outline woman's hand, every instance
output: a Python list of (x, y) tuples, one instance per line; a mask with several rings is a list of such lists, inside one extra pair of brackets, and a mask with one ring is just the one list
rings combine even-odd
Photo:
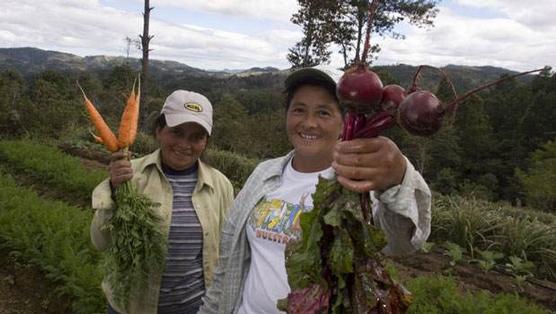
[(110, 179), (111, 185), (114, 189), (121, 184), (129, 180), (133, 177), (133, 171), (131, 166), (131, 162), (127, 159), (127, 155), (122, 151), (116, 151), (111, 156), (111, 161), (109, 165)]
[(394, 142), (385, 137), (368, 138), (348, 141), (337, 142), (334, 150), (332, 166), (336, 172), (338, 182), (348, 189), (358, 192), (367, 192), (371, 190), (379, 191), (383, 191), (402, 182), (406, 168), (406, 160), (399, 149)]

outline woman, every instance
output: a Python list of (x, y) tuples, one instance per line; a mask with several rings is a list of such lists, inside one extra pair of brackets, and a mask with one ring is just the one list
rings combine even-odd
[(389, 239), (384, 253), (399, 254), (414, 252), (426, 239), (430, 231), (430, 190), (421, 177), (392, 141), (383, 137), (337, 143), (343, 128), (342, 114), (335, 92), (335, 81), (325, 72), (307, 67), (293, 73), (285, 81), (287, 95), (286, 110), (286, 127), (289, 140), (295, 149), (285, 156), (259, 164), (247, 181), (235, 200), (222, 234), (220, 257), (213, 284), (203, 299), (204, 304), (198, 313), (280, 313), (276, 307), (277, 300), (285, 298), (290, 291), (285, 266), (284, 252), (286, 243), (301, 236), (297, 220), (300, 212), (312, 210), (312, 195), (319, 176), (332, 177), (336, 172), (337, 180), (346, 187), (359, 192), (375, 191), (372, 195), (379, 200), (374, 202), (373, 214)]
[(177, 89), (166, 99), (157, 122), (155, 133), (160, 148), (147, 156), (128, 162), (122, 152), (113, 154), (110, 166), (110, 179), (101, 183), (93, 192), (93, 206), (96, 210), (91, 227), (91, 235), (93, 243), (98, 250), (105, 250), (110, 244), (110, 233), (102, 228), (110, 218), (114, 207), (111, 191), (127, 180), (132, 180), (139, 190), (161, 206), (155, 209), (163, 220), (162, 225), (164, 233), (168, 235), (168, 249), (164, 273), (150, 274), (150, 286), (138, 298), (130, 300), (128, 305), (123, 306), (114, 302), (110, 287), (103, 281), (103, 289), (109, 302), (109, 313), (144, 313), (195, 313), (201, 304), (201, 297), (211, 282), (219, 251), (218, 247), (221, 228), (233, 199), (233, 187), (229, 180), (217, 170), (202, 162), (199, 158), (205, 150), (212, 127), (212, 106), (206, 97), (197, 93)]

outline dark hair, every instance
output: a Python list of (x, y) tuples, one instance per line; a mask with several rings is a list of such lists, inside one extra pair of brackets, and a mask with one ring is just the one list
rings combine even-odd
[[(334, 97), (339, 107), (339, 100), (336, 94), (336, 85), (318, 78), (312, 77), (307, 77), (298, 80), (287, 88), (284, 92), (286, 99), (285, 106), (285, 110), (288, 110), (292, 99), (295, 93), (300, 87), (308, 85), (320, 87), (324, 88), (328, 93)], [(341, 112), (342, 111), (340, 106), (339, 108)]]
[(166, 120), (164, 114), (160, 114), (156, 120), (154, 120), (154, 122), (151, 127), (151, 132), (153, 136), (156, 136), (157, 129), (161, 129), (167, 126)]

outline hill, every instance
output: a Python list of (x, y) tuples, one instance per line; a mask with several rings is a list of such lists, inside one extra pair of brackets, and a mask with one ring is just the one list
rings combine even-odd
[[(14, 69), (21, 73), (25, 78), (46, 70), (51, 70), (65, 72), (101, 72), (110, 71), (113, 67), (126, 64), (138, 71), (141, 65), (140, 59), (117, 56), (90, 56), (82, 57), (72, 54), (54, 51), (43, 50), (36, 48), (27, 47), (23, 48), (0, 48), (0, 71)], [(276, 82), (281, 82), (288, 71), (271, 67), (244, 69), (205, 70), (193, 67), (174, 61), (150, 60), (152, 78), (158, 81), (179, 80), (186, 78), (203, 78), (204, 83), (210, 82), (212, 77), (217, 85), (218, 79), (253, 82), (251, 76), (271, 76), (275, 79), (259, 81), (256, 87), (273, 88)], [(448, 74), (459, 91), (465, 90), (487, 81), (493, 80), (505, 74), (517, 73), (507, 69), (489, 66), (480, 66), (476, 67), (456, 65), (449, 65), (441, 68)], [(380, 66), (373, 67), (378, 71), (387, 72), (393, 80), (403, 86), (409, 86), (417, 67), (404, 64)], [(439, 73), (428, 70), (423, 73), (420, 84), (423, 88), (434, 89), (440, 80)], [(529, 81), (532, 77), (523, 77), (522, 81)], [(271, 85), (265, 86), (264, 81), (268, 81)]]

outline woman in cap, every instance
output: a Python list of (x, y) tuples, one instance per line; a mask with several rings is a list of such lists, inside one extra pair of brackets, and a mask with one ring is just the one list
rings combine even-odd
[(114, 207), (111, 191), (125, 181), (132, 180), (139, 190), (160, 206), (156, 208), (157, 214), (163, 219), (162, 228), (168, 239), (168, 250), (163, 273), (149, 273), (150, 287), (136, 298), (132, 298), (128, 304), (115, 304), (110, 287), (105, 280), (102, 286), (109, 303), (108, 313), (195, 313), (201, 304), (201, 298), (207, 287), (211, 284), (213, 271), (217, 261), (221, 228), (233, 199), (233, 187), (229, 180), (220, 172), (201, 161), (200, 157), (205, 150), (212, 128), (212, 106), (205, 96), (191, 91), (177, 90), (167, 97), (156, 123), (155, 136), (160, 148), (148, 155), (130, 162), (122, 152), (114, 153), (109, 167), (110, 178), (101, 183), (94, 191), (92, 196), (93, 206), (96, 210), (91, 227), (92, 242), (98, 250), (105, 250), (110, 244), (110, 232), (102, 228), (110, 218)]
[(263, 162), (257, 166), (235, 199), (222, 234), (220, 256), (213, 283), (203, 299), (204, 303), (199, 313), (280, 313), (276, 306), (277, 300), (285, 298), (290, 291), (287, 278), (284, 253), (287, 242), (302, 237), (298, 219), (300, 212), (309, 211), (313, 208), (312, 197), (319, 176), (335, 177), (345, 187), (358, 192), (367, 192), (373, 189), (375, 219), (387, 236), (388, 244), (384, 252), (388, 254), (398, 254), (411, 253), (422, 245), (430, 233), (430, 213), (431, 195), (427, 184), (393, 142), (385, 137), (338, 142), (343, 126), (343, 117), (335, 91), (337, 83), (326, 72), (312, 68), (305, 68), (292, 73), (285, 82), (287, 96), (286, 107), (286, 127), (288, 138), (295, 149), (285, 156)]

